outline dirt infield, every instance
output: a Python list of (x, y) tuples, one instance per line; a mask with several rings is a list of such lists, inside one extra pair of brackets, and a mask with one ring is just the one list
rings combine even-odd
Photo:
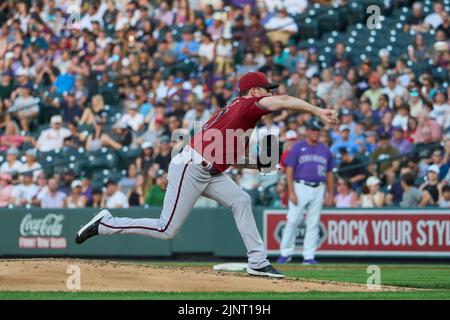
[[(242, 273), (219, 272), (199, 267), (148, 266), (129, 263), (103, 261), (99, 260), (63, 259), (9, 259), (0, 261), (0, 291), (69, 291), (66, 285), (68, 275), (67, 270), (70, 265), (79, 266), (81, 273), (81, 291), (142, 291), (165, 292), (228, 292), (232, 291), (261, 292), (297, 292), (320, 291), (357, 292), (371, 291), (364, 285), (324, 281), (315, 281), (289, 278), (280, 280), (252, 277)], [(387, 291), (412, 290), (398, 287), (383, 287), (382, 290)]]

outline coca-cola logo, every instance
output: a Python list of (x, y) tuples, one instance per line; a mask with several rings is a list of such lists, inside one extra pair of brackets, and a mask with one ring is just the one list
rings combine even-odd
[(22, 220), (20, 226), (20, 236), (61, 236), (63, 227), (62, 221), (64, 220), (64, 215), (60, 214), (48, 214), (43, 218), (33, 218), (31, 214), (26, 214)]

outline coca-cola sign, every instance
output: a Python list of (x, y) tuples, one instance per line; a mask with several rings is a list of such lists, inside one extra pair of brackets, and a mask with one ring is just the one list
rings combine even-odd
[(64, 215), (60, 214), (55, 214), (51, 213), (46, 215), (42, 218), (33, 218), (32, 214), (26, 214), (22, 220), (20, 226), (20, 235), (25, 237), (28, 236), (54, 237), (61, 236), (63, 228), (62, 222), (64, 219)]

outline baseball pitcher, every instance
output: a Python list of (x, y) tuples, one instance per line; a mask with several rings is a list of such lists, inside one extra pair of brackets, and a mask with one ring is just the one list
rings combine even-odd
[[(247, 272), (252, 275), (282, 278), (284, 275), (270, 265), (264, 245), (253, 216), (250, 197), (224, 172), (231, 166), (242, 166), (240, 160), (245, 154), (245, 142), (242, 136), (245, 132), (253, 129), (262, 116), (277, 111), (286, 109), (296, 112), (307, 112), (319, 117), (326, 123), (338, 123), (337, 113), (333, 110), (320, 109), (302, 100), (289, 96), (271, 96), (271, 90), (277, 88), (277, 84), (270, 83), (262, 72), (250, 72), (240, 78), (239, 85), (240, 96), (227, 106), (213, 114), (199, 133), (194, 136), (186, 147), (171, 160), (168, 171), (168, 185), (161, 214), (158, 219), (143, 218), (133, 219), (122, 217), (113, 217), (108, 210), (102, 210), (77, 232), (75, 241), (79, 244), (96, 235), (129, 234), (142, 235), (162, 239), (171, 239), (176, 235), (186, 220), (198, 198), (202, 195), (217, 201), (232, 211), (237, 226), (247, 250), (248, 260)], [(262, 166), (248, 163), (247, 167), (254, 168)], [(232, 139), (228, 139), (231, 133)]]
[(315, 118), (307, 123), (306, 139), (298, 142), (292, 146), (285, 162), (287, 167), (286, 175), (289, 193), (289, 208), (287, 216), (287, 223), (283, 232), (280, 250), (282, 255), (276, 262), (282, 264), (289, 262), (292, 258), (294, 251), (298, 227), (302, 221), (304, 216), (304, 211), (306, 211), (306, 230), (303, 247), (303, 252), (304, 264), (316, 264), (315, 255), (318, 243), (318, 238), (320, 215), (327, 188), (327, 205), (331, 205), (333, 200), (334, 180), (332, 172), (333, 166), (332, 154), (328, 147), (319, 141), (321, 125)]

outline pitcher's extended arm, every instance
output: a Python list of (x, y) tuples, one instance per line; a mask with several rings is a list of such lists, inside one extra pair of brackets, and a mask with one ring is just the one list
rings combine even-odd
[(259, 100), (258, 103), (259, 106), (270, 111), (289, 110), (300, 112), (306, 112), (318, 117), (324, 122), (328, 124), (338, 124), (338, 115), (336, 111), (331, 109), (322, 109), (312, 105), (305, 101), (291, 96), (285, 95), (279, 95), (277, 96), (271, 96), (265, 97)]

